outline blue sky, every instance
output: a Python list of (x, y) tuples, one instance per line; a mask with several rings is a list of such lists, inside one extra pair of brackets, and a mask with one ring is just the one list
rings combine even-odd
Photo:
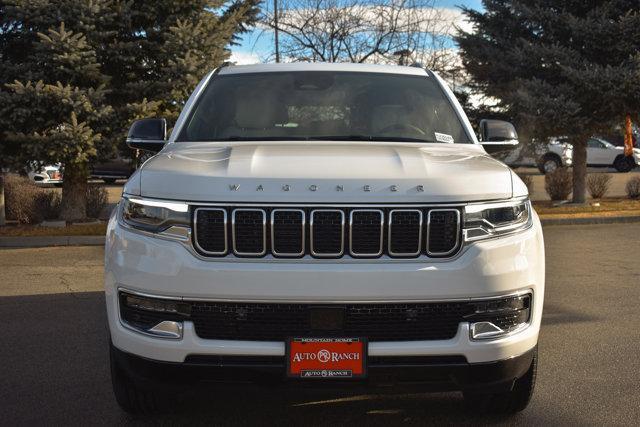
[[(267, 56), (273, 51), (273, 32), (264, 32), (264, 30), (256, 29), (244, 35), (239, 46), (232, 47), (232, 61), (239, 63), (252, 63), (264, 61)], [(455, 9), (461, 5), (476, 9), (482, 9), (481, 0), (435, 0), (435, 6), (438, 7)], [(273, 0), (266, 0), (270, 6)]]

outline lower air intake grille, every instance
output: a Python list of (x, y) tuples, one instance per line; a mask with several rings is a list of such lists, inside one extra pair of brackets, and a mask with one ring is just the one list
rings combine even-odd
[(364, 337), (371, 341), (447, 340), (456, 336), (460, 323), (490, 322), (504, 331), (508, 332), (530, 321), (532, 294), (524, 294), (477, 300), (410, 303), (357, 303), (323, 304), (293, 303), (265, 303), (171, 300), (130, 294), (125, 291), (119, 291), (120, 319), (129, 325), (146, 330), (164, 320), (193, 322), (196, 334), (203, 339), (270, 341), (282, 341), (291, 337)]
[(465, 302), (410, 304), (350, 304), (339, 307), (344, 311), (340, 318), (341, 325), (330, 331), (323, 328), (315, 330), (312, 323), (313, 306), (306, 304), (219, 303), (203, 302), (193, 302), (191, 316), (197, 335), (205, 339), (255, 340), (262, 341), (284, 341), (287, 337), (304, 336), (333, 336), (366, 337), (371, 341), (431, 340), (451, 339), (455, 336), (460, 322), (464, 321), (463, 316), (471, 313), (472, 306)]

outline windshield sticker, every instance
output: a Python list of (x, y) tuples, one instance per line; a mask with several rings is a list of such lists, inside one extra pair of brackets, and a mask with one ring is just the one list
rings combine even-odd
[(438, 142), (449, 143), (454, 143), (454, 139), (451, 135), (442, 133), (434, 132), (436, 141)]

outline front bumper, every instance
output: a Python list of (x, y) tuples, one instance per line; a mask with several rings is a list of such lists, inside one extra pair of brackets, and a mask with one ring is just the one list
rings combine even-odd
[(525, 353), (536, 347), (542, 312), (544, 289), (544, 248), (541, 228), (536, 215), (532, 228), (521, 233), (469, 245), (452, 260), (395, 260), (382, 258), (374, 260), (328, 260), (306, 259), (295, 260), (261, 259), (203, 259), (196, 256), (182, 243), (154, 238), (123, 228), (112, 218), (109, 225), (105, 255), (105, 288), (110, 331), (114, 346), (127, 353), (158, 361), (184, 363), (188, 357), (205, 355), (232, 356), (285, 356), (285, 343), (277, 341), (249, 341), (206, 339), (198, 337), (191, 322), (185, 321), (182, 340), (171, 340), (146, 336), (125, 327), (119, 319), (118, 290), (122, 288), (138, 292), (177, 299), (279, 303), (294, 302), (330, 304), (354, 302), (417, 302), (461, 300), (499, 296), (525, 291), (533, 293), (530, 326), (514, 334), (491, 340), (476, 341), (470, 339), (468, 322), (460, 322), (455, 338), (443, 340), (369, 342), (369, 356), (463, 356), (469, 364), (500, 361)]
[(288, 378), (285, 373), (285, 357), (272, 357), (256, 356), (234, 357), (214, 356), (189, 358), (183, 363), (155, 361), (125, 352), (111, 346), (111, 356), (113, 361), (141, 386), (152, 388), (167, 386), (191, 386), (198, 383), (217, 383), (268, 386), (296, 387), (311, 386), (350, 388), (384, 386), (419, 386), (422, 391), (428, 388), (435, 390), (471, 390), (476, 389), (500, 391), (510, 390), (515, 380), (523, 376), (530, 367), (535, 353), (535, 348), (523, 354), (504, 360), (480, 363), (468, 363), (465, 358), (460, 356), (448, 357), (429, 356), (425, 357), (369, 357), (367, 366), (368, 374), (366, 379), (352, 380), (337, 380), (323, 381)]

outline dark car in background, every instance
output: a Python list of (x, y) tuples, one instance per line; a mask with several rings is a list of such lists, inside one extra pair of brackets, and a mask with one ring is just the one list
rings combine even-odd
[(128, 179), (131, 174), (136, 170), (136, 163), (135, 159), (118, 156), (111, 159), (93, 164), (91, 165), (90, 176), (91, 178), (103, 180), (106, 184), (112, 184), (119, 179)]

